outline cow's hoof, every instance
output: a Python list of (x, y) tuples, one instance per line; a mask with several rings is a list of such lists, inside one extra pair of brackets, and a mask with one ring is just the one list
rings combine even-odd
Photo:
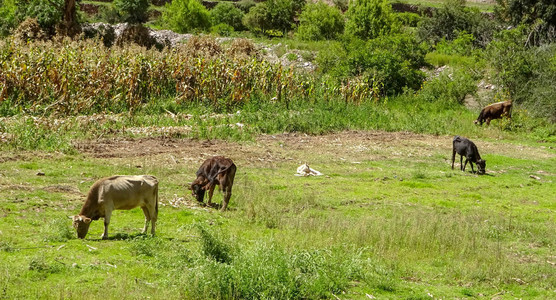
[(108, 238), (108, 236), (102, 235), (101, 238), (103, 240), (107, 240)]

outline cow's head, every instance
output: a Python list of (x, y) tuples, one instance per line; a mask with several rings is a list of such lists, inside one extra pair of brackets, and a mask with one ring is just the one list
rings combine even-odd
[(203, 188), (205, 184), (204, 181), (203, 183), (199, 178), (194, 181), (191, 184), (189, 189), (192, 190), (192, 196), (194, 196), (199, 202), (203, 202), (205, 193), (205, 189)]
[(92, 219), (82, 215), (77, 215), (72, 217), (73, 223), (73, 227), (76, 229), (78, 238), (83, 239), (87, 234)]
[(486, 170), (486, 160), (480, 159), (476, 162), (476, 163), (478, 167), (478, 174), (485, 174)]

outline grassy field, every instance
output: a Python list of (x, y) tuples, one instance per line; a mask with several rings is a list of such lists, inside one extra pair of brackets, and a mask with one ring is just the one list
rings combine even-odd
[[(239, 142), (158, 137), (128, 138), (121, 136), (75, 141), (73, 153), (4, 150), (0, 156), (0, 296), (7, 299), (52, 298), (88, 298), (161, 299), (284, 298), (399, 299), (528, 298), (547, 299), (556, 297), (556, 241), (555, 198), (556, 153), (554, 143), (538, 143), (532, 140), (499, 140), (494, 133), (474, 139), (487, 163), (487, 175), (481, 176), (450, 169), (452, 136), (376, 131), (343, 131), (319, 136), (300, 134), (262, 135), (250, 141)], [(109, 240), (99, 240), (103, 228), (102, 221), (93, 222), (86, 240), (78, 240), (67, 217), (78, 213), (89, 187), (99, 178), (115, 174), (152, 174), (160, 179), (160, 207), (157, 237), (138, 234), (144, 221), (141, 210), (117, 211), (113, 215)], [(237, 163), (238, 170), (229, 211), (223, 212), (197, 205), (186, 187), (204, 158), (217, 154), (229, 156)], [(325, 175), (320, 177), (294, 177), (296, 167), (305, 162)], [(216, 203), (221, 201), (221, 194), (215, 194)]]

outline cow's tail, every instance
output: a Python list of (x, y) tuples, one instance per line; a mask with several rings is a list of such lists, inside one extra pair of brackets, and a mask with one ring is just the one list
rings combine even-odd
[(154, 193), (155, 193), (155, 214), (158, 218), (158, 204), (159, 200), (158, 189), (158, 182), (157, 185), (156, 185)]

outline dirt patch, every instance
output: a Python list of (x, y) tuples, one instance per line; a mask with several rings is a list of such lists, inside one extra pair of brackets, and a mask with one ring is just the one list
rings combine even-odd
[[(163, 137), (153, 137), (132, 139), (128, 138), (120, 138), (89, 141), (83, 141), (75, 144), (76, 149), (86, 155), (98, 158), (130, 158), (168, 154), (166, 158), (169, 162), (177, 163), (183, 161), (201, 162), (209, 156), (218, 155), (228, 156), (248, 164), (271, 166), (276, 163), (286, 161), (292, 161), (296, 163), (304, 163), (308, 156), (313, 157), (319, 157), (319, 160), (345, 160), (353, 162), (360, 160), (378, 160), (382, 159), (411, 158), (417, 160), (425, 160), (440, 153), (449, 158), (451, 152), (453, 136), (439, 136), (402, 132), (366, 131), (345, 131), (337, 133), (317, 136), (293, 133), (274, 135), (262, 135), (253, 142), (236, 143), (219, 140), (204, 140), (182, 139)], [(545, 149), (505, 143), (480, 142), (482, 153), (499, 154), (518, 158), (527, 152), (527, 157), (550, 158), (556, 157)]]

